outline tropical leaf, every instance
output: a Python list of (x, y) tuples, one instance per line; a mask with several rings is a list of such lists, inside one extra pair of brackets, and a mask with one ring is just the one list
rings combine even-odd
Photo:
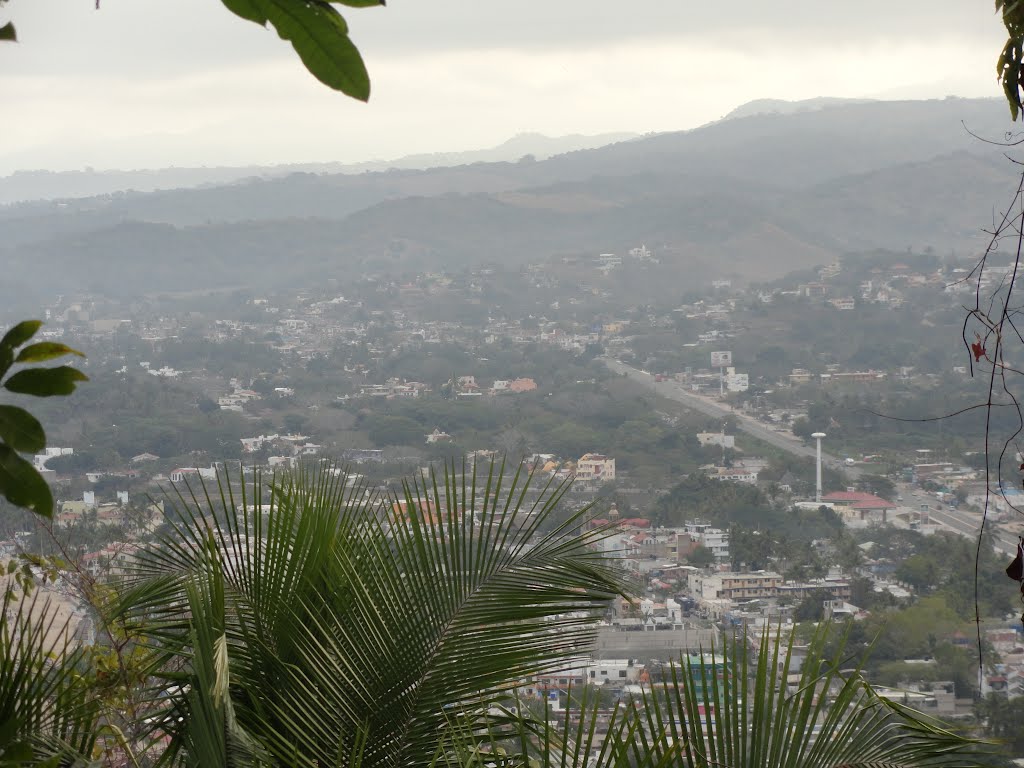
[[(154, 699), (175, 688), (202, 688), (195, 672), (183, 686), (172, 661), (197, 647), (191, 615), (205, 615), (197, 604), (215, 593), (195, 592), (194, 584), (222, 572), (224, 601), (223, 632), (233, 709), (239, 727), (260, 743), (275, 760), (290, 765), (427, 765), (435, 756), (454, 712), (481, 713), (527, 676), (561, 667), (592, 639), (596, 622), (622, 586), (618, 571), (592, 546), (603, 533), (575, 535), (585, 513), (575, 514), (543, 534), (566, 486), (531, 489), (525, 473), (494, 466), (482, 477), (448, 468), (441, 477), (409, 483), (401, 497), (379, 498), (328, 464), (318, 468), (237, 486), (224, 476), (215, 490), (183, 488), (170, 515), (170, 534), (142, 555), (118, 607), (142, 641), (165, 650), (169, 664), (153, 692)], [(189, 743), (188, 704), (180, 694), (160, 725), (178, 745)]]
[[(291, 0), (222, 0), (225, 6), (238, 16), (262, 25), (272, 24), (281, 38), (289, 41), (307, 69), (319, 80), (330, 87), (362, 101), (368, 100), (370, 92), (369, 76), (359, 52), (349, 37), (347, 24), (335, 8), (325, 0), (305, 0), (298, 2)], [(344, 4), (353, 6), (380, 5), (356, 0)]]
[[(834, 656), (825, 656), (824, 647), (833, 627), (824, 623), (807, 647), (796, 684), (790, 684), (790, 672), (796, 669), (792, 633), (787, 640), (780, 630), (765, 629), (753, 642), (745, 638), (730, 640), (719, 651), (673, 665), (667, 678), (644, 693), (639, 710), (646, 719), (645, 732), (664, 736), (650, 740), (650, 748), (667, 757), (670, 746), (680, 748), (682, 765), (693, 768), (726, 765), (750, 768), (868, 768), (873, 765), (918, 768), (957, 765), (981, 765), (985, 745), (950, 732), (939, 723), (908, 708), (896, 706), (878, 696), (863, 679), (859, 666), (841, 671), (844, 642), (840, 642)], [(757, 662), (749, 664), (752, 651)]]
[(996, 11), (1000, 12), (1007, 34), (1007, 40), (997, 60), (997, 77), (1002, 87), (1013, 120), (1017, 120), (1021, 113), (1022, 103), (1020, 90), (1024, 68), (1024, 58), (1021, 53), (1024, 49), (1024, 5), (1018, 0), (995, 0)]
[(29, 765), (90, 765), (89, 757), (96, 743), (99, 711), (92, 698), (86, 695), (76, 668), (83, 660), (83, 652), (69, 643), (67, 622), (58, 621), (57, 612), (38, 592), (31, 598), (18, 598), (8, 590), (0, 601), (0, 766)]
[(48, 485), (36, 469), (8, 445), (0, 443), (0, 493), (11, 503), (28, 509), (44, 517), (51, 517), (53, 509), (53, 497)]
[[(560, 713), (552, 712), (546, 703), (542, 713), (534, 714), (520, 702), (488, 720), (485, 739), (479, 738), (480, 724), (466, 724), (437, 762), (447, 765), (527, 766), (537, 768), (649, 767), (711, 768), (899, 768), (998, 765), (989, 745), (958, 736), (920, 713), (882, 699), (867, 686), (857, 668), (840, 672), (842, 642), (834, 656), (825, 656), (825, 640), (834, 628), (824, 624), (807, 648), (797, 683), (791, 685), (789, 674), (797, 666), (792, 641), (779, 631), (730, 640), (721, 649), (693, 658), (684, 657), (637, 695), (606, 709), (586, 692)], [(598, 726), (604, 730), (603, 739), (594, 738)]]
[(23, 348), (16, 357), (14, 363), (33, 363), (44, 362), (68, 355), (73, 355), (84, 357), (83, 353), (63, 344), (55, 342), (40, 342)]
[(12, 351), (32, 338), (42, 325), (42, 321), (36, 320), (27, 320), (19, 323), (6, 332), (6, 333), (0, 340), (0, 349), (5, 349)]
[(171, 736), (166, 763), (313, 766), (479, 766), (483, 768), (638, 768), (735, 766), (745, 768), (848, 768), (895, 764), (903, 768), (979, 764), (978, 743), (957, 736), (922, 715), (879, 698), (855, 669), (840, 671), (840, 663), (824, 654), (827, 626), (811, 641), (795, 684), (793, 642), (778, 633), (728, 641), (718, 652), (671, 667), (665, 678), (608, 712), (585, 689), (573, 712), (532, 714), (514, 699), (513, 688), (533, 675), (562, 669), (590, 644), (596, 622), (623, 585), (619, 573), (594, 545), (605, 531), (577, 534), (586, 511), (551, 526), (566, 486), (531, 489), (528, 477), (497, 464), (482, 475), (453, 469), (408, 483), (400, 497), (379, 497), (329, 464), (269, 479), (219, 477), (216, 488), (178, 488), (165, 537), (142, 553), (115, 609), (136, 638), (165, 659), (152, 675), (153, 729)]
[(37, 419), (23, 409), (12, 406), (0, 405), (0, 439), (16, 451), (34, 453), (42, 450), (45, 446), (45, 432)]
[(3, 386), (11, 392), (42, 397), (69, 395), (73, 392), (78, 382), (88, 381), (88, 377), (83, 373), (70, 366), (58, 366), (50, 368), (31, 368), (19, 371), (11, 376), (5, 381)]
[(14, 362), (14, 350), (29, 340), (38, 330), (42, 325), (42, 321), (34, 320), (20, 322), (7, 331), (0, 341), (0, 378), (6, 373)]

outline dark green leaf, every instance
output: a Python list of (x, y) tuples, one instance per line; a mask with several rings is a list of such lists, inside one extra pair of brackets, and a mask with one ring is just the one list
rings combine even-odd
[(43, 325), (42, 321), (36, 320), (27, 320), (19, 323), (9, 330), (0, 341), (0, 348), (4, 348), (12, 350), (20, 346), (29, 340), (39, 329)]
[(12, 406), (0, 405), (0, 439), (17, 451), (30, 452), (34, 453), (42, 450), (45, 446), (45, 433), (39, 422), (30, 414), (23, 409)]
[(344, 5), (350, 7), (361, 8), (381, 6), (385, 6), (386, 4), (385, 0), (330, 0), (328, 1), (337, 4)]
[(29, 462), (24, 459), (8, 446), (0, 444), (0, 493), (11, 503), (28, 509), (45, 517), (52, 517), (53, 501), (49, 487), (45, 481)]
[(225, 6), (236, 15), (259, 24), (272, 23), (281, 38), (290, 41), (306, 68), (319, 80), (330, 87), (360, 100), (367, 101), (370, 93), (369, 77), (359, 52), (349, 37), (347, 23), (327, 0), (305, 0), (299, 3), (292, 0), (222, 0)]
[(11, 21), (0, 27), (0, 41), (17, 41), (15, 27)]
[(4, 387), (12, 392), (43, 397), (62, 395), (67, 395), (74, 391), (77, 382), (87, 381), (88, 377), (76, 369), (69, 366), (61, 366), (52, 368), (36, 368), (19, 371), (13, 375), (4, 383)]
[(223, 4), (233, 13), (244, 19), (266, 26), (268, 20), (266, 14), (263, 9), (263, 4), (262, 0), (222, 0)]
[(61, 357), (70, 354), (85, 357), (83, 353), (60, 343), (52, 342), (40, 342), (24, 348), (15, 359), (15, 363), (34, 363), (43, 362)]

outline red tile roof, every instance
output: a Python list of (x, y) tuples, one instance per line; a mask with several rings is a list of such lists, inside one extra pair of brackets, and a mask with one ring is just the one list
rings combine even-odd
[(823, 496), (821, 501), (845, 505), (858, 510), (885, 509), (894, 509), (896, 505), (873, 494), (862, 492), (833, 492)]

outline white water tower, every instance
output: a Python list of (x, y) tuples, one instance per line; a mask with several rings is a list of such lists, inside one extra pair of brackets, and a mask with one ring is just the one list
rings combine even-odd
[(816, 440), (816, 496), (815, 501), (819, 504), (822, 500), (822, 457), (821, 440), (826, 437), (826, 433), (816, 432), (810, 436)]

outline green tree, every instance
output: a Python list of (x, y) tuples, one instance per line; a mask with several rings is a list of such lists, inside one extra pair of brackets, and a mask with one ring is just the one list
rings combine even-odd
[(776, 555), (778, 544), (767, 531), (758, 531), (745, 526), (733, 525), (730, 529), (730, 552), (733, 568), (739, 570), (764, 570), (770, 567)]
[(197, 399), (197, 407), (200, 412), (204, 414), (208, 414), (213, 413), (220, 409), (217, 402), (208, 397), (204, 396)]
[(824, 617), (824, 601), (833, 599), (832, 593), (827, 590), (822, 589), (813, 591), (804, 597), (794, 610), (793, 619), (798, 622), (809, 621), (821, 621)]
[(930, 593), (935, 589), (939, 581), (940, 571), (937, 563), (928, 556), (921, 554), (915, 554), (902, 562), (896, 570), (896, 578), (909, 584), (919, 592)]
[(886, 499), (890, 499), (894, 498), (896, 491), (895, 483), (890, 479), (884, 476), (871, 474), (867, 474), (860, 477), (857, 482), (857, 486), (862, 490)]
[(791, 429), (793, 435), (804, 440), (809, 440), (812, 434), (816, 431), (812, 426), (809, 420), (805, 417), (801, 417), (794, 420)]
[(694, 549), (686, 558), (688, 563), (693, 566), (701, 568), (707, 567), (713, 565), (716, 560), (712, 551), (703, 545), (697, 545)]
[(282, 422), (283, 427), (286, 432), (290, 434), (302, 434), (309, 426), (309, 419), (301, 413), (292, 412), (284, 415)]
[(975, 709), (977, 715), (983, 724), (985, 734), (1001, 740), (1006, 743), (1012, 754), (1017, 755), (1024, 753), (1024, 697), (1007, 698), (991, 692), (987, 697), (977, 702)]
[(412, 419), (402, 416), (395, 416), (381, 415), (372, 417), (367, 427), (368, 436), (374, 445), (382, 447), (387, 446), (418, 445), (423, 443), (426, 431), (422, 425)]

